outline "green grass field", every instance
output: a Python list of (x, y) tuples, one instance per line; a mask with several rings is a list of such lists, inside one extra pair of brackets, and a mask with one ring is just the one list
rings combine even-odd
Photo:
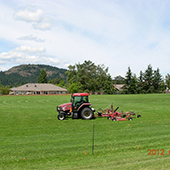
[[(100, 108), (106, 109), (112, 102), (115, 109), (119, 105), (119, 110), (139, 112), (143, 117), (129, 121), (120, 121), (114, 122), (105, 118), (98, 118), (91, 120), (72, 119), (68, 118), (62, 122), (56, 119), (57, 113), (56, 106), (70, 101), (70, 96), (0, 96), (0, 170), (13, 169), (19, 170), (23, 169), (27, 170), (32, 169), (79, 169), (123, 169), (170, 169), (170, 157), (169, 153), (170, 147), (170, 94), (147, 94), (143, 95), (90, 95), (90, 101), (96, 110)], [(93, 123), (94, 125), (94, 153), (92, 156), (92, 137)], [(154, 150), (149, 156), (149, 149), (156, 149), (156, 155)]]

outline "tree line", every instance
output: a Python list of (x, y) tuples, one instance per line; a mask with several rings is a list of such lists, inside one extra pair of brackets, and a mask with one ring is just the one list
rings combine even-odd
[[(123, 84), (122, 90), (118, 92), (120, 93), (127, 94), (153, 93), (157, 93), (164, 92), (167, 86), (170, 90), (170, 74), (167, 74), (164, 79), (160, 72), (159, 67), (155, 70), (153, 70), (151, 65), (149, 64), (147, 68), (144, 72), (140, 71), (140, 75), (137, 78), (136, 74), (132, 73), (131, 69), (129, 66), (125, 77), (119, 76), (114, 77), (114, 80), (108, 72), (108, 67), (106, 67), (102, 64), (103, 65), (95, 65), (92, 61), (88, 60), (87, 62), (85, 59), (84, 63), (80, 64), (80, 63), (74, 65), (70, 65), (68, 66), (68, 70), (66, 71), (67, 79), (65, 82), (62, 78), (56, 78), (50, 79), (48, 82), (46, 71), (45, 69), (42, 69), (37, 80), (38, 83), (51, 83), (61, 87), (67, 88), (68, 92), (70, 93), (81, 92), (96, 93), (109, 94), (113, 94), (118, 93), (114, 85), (117, 84)], [(0, 93), (3, 94), (9, 94), (9, 89), (12, 85), (3, 87), (0, 82)], [(15, 86), (20, 86), (21, 84), (13, 86), (17, 87)], [(28, 82), (24, 82), (25, 85)]]
[[(131, 69), (132, 68), (128, 67), (128, 70), (126, 74), (123, 88), (123, 92), (127, 94), (131, 94), (150, 93), (157, 93), (164, 92), (166, 88), (166, 86), (162, 76), (160, 73), (160, 71), (158, 67), (157, 70), (153, 70), (151, 65), (149, 64), (145, 72), (140, 71), (140, 75), (138, 78), (135, 73), (134, 75), (131, 71)], [(168, 82), (168, 79), (165, 81)]]
[(85, 60), (83, 64), (78, 63), (78, 64), (68, 66), (68, 71), (66, 71), (67, 79), (67, 85), (69, 92), (73, 93), (78, 92), (90, 92), (94, 93), (95, 92), (99, 93), (101, 92), (109, 94), (113, 94), (115, 90), (114, 87), (111, 76), (108, 72), (108, 67), (106, 67), (103, 65), (96, 65), (92, 62), (90, 60), (88, 61)]
[(166, 76), (164, 81), (162, 74), (161, 76), (159, 68), (155, 69), (157, 70), (153, 70), (151, 65), (149, 64), (147, 68), (144, 72), (140, 71), (140, 75), (138, 78), (135, 73), (134, 75), (132, 72), (130, 67), (128, 67), (128, 70), (125, 77), (119, 76), (115, 76), (113, 80), (108, 72), (108, 68), (107, 67), (106, 69), (104, 65), (96, 65), (90, 61), (85, 61), (83, 62), (85, 63), (81, 64), (70, 65), (68, 71), (66, 71), (68, 87), (69, 92), (73, 93), (76, 92), (82, 92), (82, 91), (95, 93), (94, 92), (100, 93), (111, 94), (117, 93), (116, 89), (114, 88), (114, 84), (123, 84), (122, 90), (118, 93), (129, 94), (151, 93), (157, 93), (164, 92), (166, 88), (166, 85), (169, 89), (170, 87), (170, 76), (168, 73)]

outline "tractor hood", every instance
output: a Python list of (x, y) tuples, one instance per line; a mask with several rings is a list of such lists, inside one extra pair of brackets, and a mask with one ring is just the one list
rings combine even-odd
[(72, 103), (64, 103), (66, 104), (62, 104), (57, 107), (57, 110), (59, 111), (63, 110), (61, 111), (70, 111), (71, 106), (72, 108)]

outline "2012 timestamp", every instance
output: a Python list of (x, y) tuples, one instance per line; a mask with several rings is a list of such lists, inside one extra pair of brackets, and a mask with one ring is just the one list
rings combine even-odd
[(160, 149), (155, 150), (157, 149), (148, 149), (148, 153), (149, 151), (148, 155), (170, 155), (170, 151), (169, 149), (168, 154), (167, 152), (166, 154), (164, 149), (158, 150)]

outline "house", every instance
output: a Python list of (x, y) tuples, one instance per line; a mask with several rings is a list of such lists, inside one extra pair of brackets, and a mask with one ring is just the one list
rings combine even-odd
[(121, 88), (125, 85), (123, 84), (114, 84), (114, 89), (116, 89), (118, 91), (122, 91), (123, 89)]
[(11, 95), (12, 93), (16, 95), (19, 94), (35, 94), (33, 95), (40, 94), (65, 94), (67, 91), (67, 89), (63, 88), (60, 87), (52, 84), (44, 83), (28, 83), (18, 87), (14, 87), (10, 89), (11, 93), (10, 91)]

